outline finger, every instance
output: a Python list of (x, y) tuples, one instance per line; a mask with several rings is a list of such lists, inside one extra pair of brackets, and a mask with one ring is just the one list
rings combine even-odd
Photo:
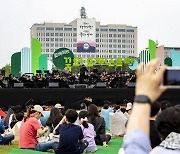
[(140, 63), (138, 66), (137, 71), (136, 69), (137, 74), (136, 72), (137, 77), (141, 75), (142, 75), (142, 71), (143, 63)]
[(157, 78), (159, 82), (162, 80), (164, 73), (167, 67), (166, 66), (162, 66), (158, 72), (157, 73)]
[(153, 59), (153, 60), (149, 62), (146, 66), (145, 73), (154, 74), (155, 72), (156, 67), (159, 62), (159, 59)]
[(160, 89), (161, 93), (162, 93), (168, 89), (168, 87), (166, 86), (160, 86)]

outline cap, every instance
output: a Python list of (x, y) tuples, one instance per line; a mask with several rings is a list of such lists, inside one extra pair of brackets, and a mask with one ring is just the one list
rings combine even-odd
[(43, 117), (44, 117), (43, 110), (43, 108), (39, 105), (34, 105), (33, 109), (32, 110), (39, 112), (40, 112)]

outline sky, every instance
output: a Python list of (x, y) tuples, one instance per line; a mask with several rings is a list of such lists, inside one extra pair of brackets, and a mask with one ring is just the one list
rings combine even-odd
[(11, 62), (11, 55), (16, 52), (18, 52), (24, 47), (30, 47), (30, 30), (31, 26), (35, 23), (51, 22), (60, 23), (69, 23), (73, 20), (80, 17), (80, 9), (83, 5), (86, 9), (87, 17), (91, 18), (93, 17), (103, 25), (110, 24), (124, 24), (133, 26), (138, 27), (138, 52), (144, 49), (148, 46), (148, 39), (157, 40), (160, 46), (161, 45), (177, 47), (180, 47), (180, 13), (179, 9), (180, 5), (180, 0), (0, 0), (0, 68)]

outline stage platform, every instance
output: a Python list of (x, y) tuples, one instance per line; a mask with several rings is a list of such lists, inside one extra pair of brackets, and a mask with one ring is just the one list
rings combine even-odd
[[(130, 88), (110, 89), (103, 88), (81, 89), (69, 89), (71, 88), (63, 89), (59, 88), (45, 89), (21, 89), (15, 88), (13, 89), (0, 89), (0, 107), (7, 107), (16, 105), (20, 105), (41, 104), (45, 104), (49, 102), (54, 102), (54, 103), (58, 102), (64, 105), (69, 108), (73, 108), (76, 106), (76, 102), (83, 100), (84, 98), (89, 96), (93, 98), (93, 102), (98, 105), (102, 105), (103, 100), (107, 100), (113, 103), (117, 103), (120, 104), (124, 103), (128, 101), (133, 101), (134, 93), (134, 88)], [(170, 89), (164, 93), (160, 98), (159, 100), (169, 100), (173, 105), (180, 104), (180, 89)]]

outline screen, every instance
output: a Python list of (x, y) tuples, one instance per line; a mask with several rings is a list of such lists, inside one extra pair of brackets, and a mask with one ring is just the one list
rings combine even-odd
[(164, 85), (175, 85), (173, 86), (177, 85), (180, 85), (180, 69), (171, 69), (173, 70), (169, 69), (171, 70), (166, 70), (164, 76)]

